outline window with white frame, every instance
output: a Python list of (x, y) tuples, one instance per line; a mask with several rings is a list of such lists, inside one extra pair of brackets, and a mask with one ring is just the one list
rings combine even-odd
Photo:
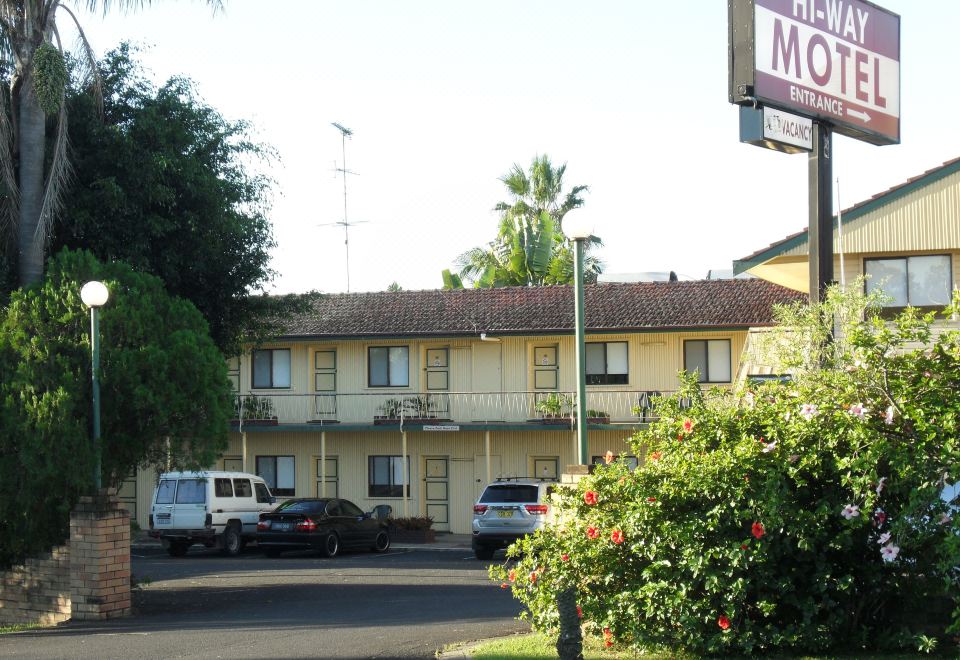
[[(400, 455), (377, 455), (368, 457), (368, 497), (404, 497), (403, 461)], [(407, 495), (409, 498), (410, 468), (410, 463), (408, 458), (407, 465)]]
[(921, 308), (940, 308), (949, 304), (951, 298), (952, 278), (951, 256), (947, 255), (919, 255), (915, 256), (888, 258), (872, 258), (864, 260), (864, 270), (867, 277), (866, 288), (868, 294), (880, 290), (888, 299), (884, 304), (885, 308), (895, 311), (911, 306)]
[(252, 388), (257, 389), (291, 388), (291, 364), (290, 349), (259, 349), (253, 351), (252, 368)]
[(552, 346), (538, 346), (533, 348), (533, 373), (534, 389), (539, 390), (557, 390), (559, 380), (558, 367), (558, 347), (554, 345)]
[(238, 393), (240, 389), (240, 356), (235, 356), (227, 359), (227, 367), (228, 377), (231, 384), (231, 388), (234, 393)]
[(257, 456), (255, 462), (257, 475), (264, 479), (272, 494), (279, 496), (295, 496), (295, 456)]
[(628, 384), (628, 342), (592, 342), (585, 345), (586, 376), (586, 384), (593, 385)]
[(338, 464), (338, 457), (327, 456), (325, 459), (325, 470), (324, 467), (324, 459), (316, 458), (316, 473), (317, 489), (316, 493), (318, 497), (339, 497), (338, 487), (339, 483)]
[(409, 346), (378, 346), (368, 348), (368, 386), (373, 387), (409, 387)]
[(684, 340), (684, 369), (690, 373), (699, 372), (698, 381), (704, 383), (724, 383), (731, 382), (731, 343), (729, 339), (713, 339), (709, 340)]

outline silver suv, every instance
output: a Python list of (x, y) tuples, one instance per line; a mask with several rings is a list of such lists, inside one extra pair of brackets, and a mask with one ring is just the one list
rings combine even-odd
[(472, 548), (477, 559), (490, 560), (497, 549), (506, 547), (515, 541), (545, 525), (549, 508), (550, 496), (556, 484), (555, 479), (515, 478), (500, 478), (486, 487), (475, 505), (472, 526)]

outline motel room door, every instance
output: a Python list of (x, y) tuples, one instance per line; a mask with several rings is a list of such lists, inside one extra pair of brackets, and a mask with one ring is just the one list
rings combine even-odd
[(473, 393), (472, 421), (484, 422), (489, 421), (504, 421), (504, 415), (502, 409), (503, 400), (502, 385), (501, 344), (494, 342), (482, 342), (472, 344), (472, 389)]
[(449, 461), (447, 456), (424, 457), (425, 490), (426, 515), (433, 518), (433, 528), (439, 531), (450, 531), (449, 510)]

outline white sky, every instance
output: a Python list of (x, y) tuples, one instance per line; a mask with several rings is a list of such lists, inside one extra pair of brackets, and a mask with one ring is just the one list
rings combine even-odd
[[(610, 273), (672, 270), (697, 278), (807, 226), (807, 160), (738, 143), (738, 109), (727, 102), (727, 3), (723, 0), (652, 1), (648, 0), (226, 0), (225, 11), (214, 16), (202, 2), (159, 2), (136, 13), (80, 16), (86, 33), (98, 55), (126, 39), (150, 47), (141, 57), (158, 82), (178, 74), (193, 78), (203, 99), (230, 119), (251, 119), (260, 139), (276, 148), (282, 160), (270, 173), (277, 182), (272, 218), (278, 246), (274, 253), (275, 292), (346, 290), (343, 228), (317, 225), (343, 220), (342, 182), (331, 170), (342, 165), (340, 133), (329, 124), (336, 120), (356, 132), (346, 146), (347, 166), (360, 174), (348, 180), (349, 221), (368, 221), (350, 229), (351, 291), (382, 290), (395, 280), (406, 289), (440, 288), (440, 272), (465, 250), (492, 240), (497, 227), (494, 203), (508, 198), (498, 178), (516, 162), (526, 167), (535, 154), (548, 154), (556, 165), (567, 161), (566, 186), (590, 185), (581, 214), (590, 214), (605, 245), (599, 253)], [(957, 0), (881, 0), (882, 7), (901, 15), (901, 145), (877, 147), (838, 135), (834, 147), (834, 176), (839, 177), (843, 209), (960, 154), (960, 136), (955, 119), (960, 100), (956, 74), (960, 4)]]

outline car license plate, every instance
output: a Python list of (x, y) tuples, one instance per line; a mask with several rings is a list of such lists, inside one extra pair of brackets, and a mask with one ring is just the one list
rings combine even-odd
[(272, 529), (279, 531), (289, 531), (291, 528), (291, 523), (287, 522), (277, 522), (272, 525)]
[(171, 521), (170, 522), (170, 518), (157, 518), (154, 522), (158, 525), (169, 525)]
[(513, 511), (511, 510), (501, 510), (497, 512), (498, 517), (505, 518), (509, 518), (513, 517)]

